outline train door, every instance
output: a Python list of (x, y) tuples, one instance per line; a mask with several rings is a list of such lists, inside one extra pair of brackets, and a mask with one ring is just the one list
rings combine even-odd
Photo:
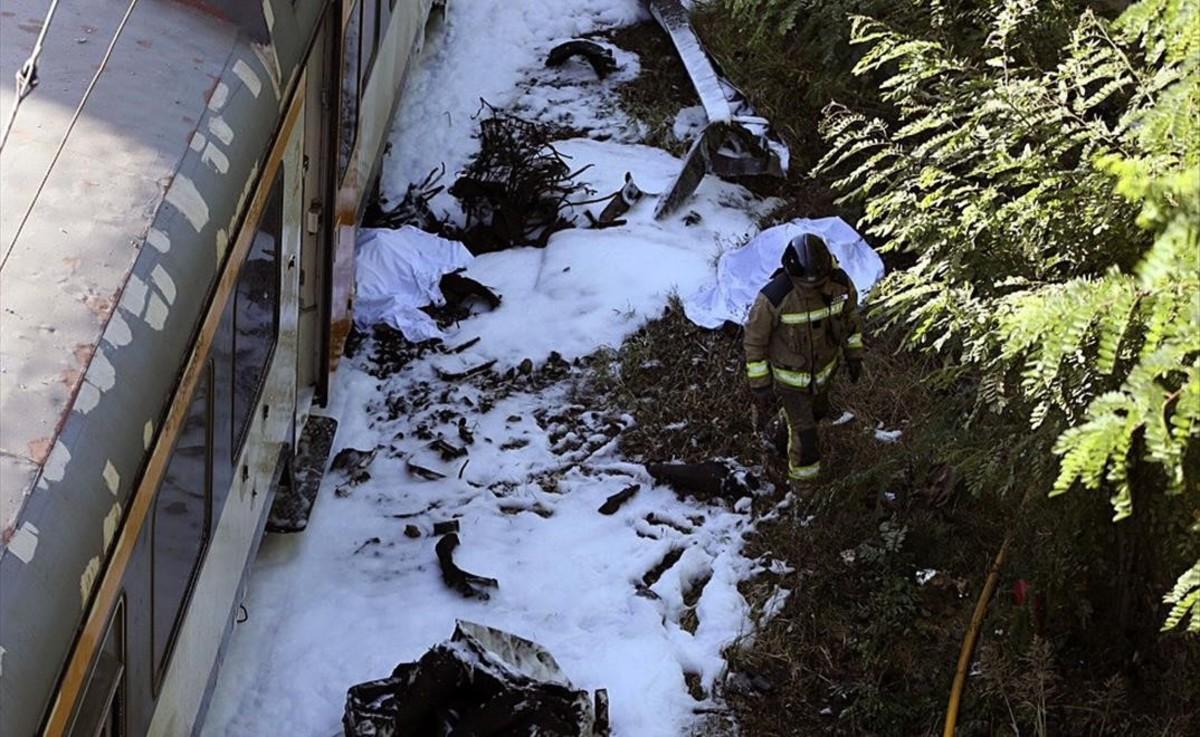
[[(297, 387), (301, 397), (312, 396), (316, 404), (325, 404), (330, 372), (329, 317), (330, 268), (332, 263), (331, 234), (335, 174), (333, 163), (336, 128), (333, 116), (336, 110), (337, 78), (333, 30), (337, 25), (336, 4), (329, 9), (322, 21), (306, 67), (306, 89), (303, 127), (303, 200), (305, 211), (301, 247), (300, 302)], [(307, 410), (306, 400), (298, 406), (297, 411)]]

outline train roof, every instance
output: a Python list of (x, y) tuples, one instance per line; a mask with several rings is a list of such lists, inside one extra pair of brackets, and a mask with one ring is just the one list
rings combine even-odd
[[(0, 499), (0, 703), (4, 731), (40, 709), (74, 637), (172, 395), (210, 292), (281, 120), (281, 114), (327, 0), (141, 0), (135, 4), (81, 0), (60, 4), (44, 35), (35, 89), (24, 99), (0, 156)], [(6, 0), (0, 13), (0, 79), (12, 80), (42, 34), (47, 0)], [(0, 123), (6, 120), (16, 97), (10, 84), (0, 85)], [(71, 121), (111, 46), (111, 54), (71, 129)]]
[[(233, 43), (233, 32), (225, 25), (186, 5), (157, 3), (132, 14), (56, 163), (54, 157), (76, 109), (122, 18), (124, 8), (107, 2), (62, 3), (46, 33), (38, 65), (38, 85), (22, 104), (0, 159), (0, 244), (5, 260), (0, 276), (0, 484), (0, 524), (8, 537), (24, 500), (51, 455), (69, 412), (78, 405), (81, 411), (112, 383), (101, 338), (111, 327), (113, 348), (122, 347), (116, 332), (128, 318), (116, 310), (158, 210), (163, 203)], [(41, 0), (15, 0), (6, 4), (0, 29), (0, 77), (11, 79), (30, 54), (41, 33), (47, 3)], [(0, 109), (7, 119), (17, 95), (8, 84), (0, 88)]]

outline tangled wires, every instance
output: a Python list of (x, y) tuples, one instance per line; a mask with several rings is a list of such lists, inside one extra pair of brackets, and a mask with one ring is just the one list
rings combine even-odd
[(575, 180), (588, 166), (572, 171), (565, 156), (552, 146), (552, 127), (504, 113), (482, 100), (481, 114), (485, 109), (489, 115), (480, 122), (480, 150), (448, 192), (461, 201), (466, 218), (463, 239), (473, 253), (484, 253), (522, 245), (544, 246), (554, 232), (574, 226), (574, 219), (563, 216), (563, 211), (573, 205), (584, 204), (570, 199), (577, 194), (595, 194), (591, 189)]

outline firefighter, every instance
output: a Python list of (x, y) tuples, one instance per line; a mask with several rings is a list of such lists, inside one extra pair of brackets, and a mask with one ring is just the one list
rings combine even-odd
[(782, 266), (755, 299), (744, 334), (747, 374), (754, 399), (754, 425), (763, 433), (771, 406), (772, 384), (783, 410), (788, 430), (787, 454), (790, 484), (797, 491), (821, 474), (817, 422), (829, 413), (828, 389), (839, 363), (845, 362), (851, 381), (857, 383), (862, 373), (863, 340), (856, 290), (848, 275), (838, 267), (823, 239), (808, 232), (789, 241), (781, 260)]

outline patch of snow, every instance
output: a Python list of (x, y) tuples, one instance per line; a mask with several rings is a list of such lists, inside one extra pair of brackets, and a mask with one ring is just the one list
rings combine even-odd
[(887, 430), (883, 429), (883, 425), (881, 421), (877, 425), (874, 431), (874, 436), (877, 441), (885, 443), (893, 443), (898, 442), (902, 435), (902, 430)]
[(767, 570), (774, 575), (787, 575), (795, 572), (795, 568), (784, 561), (779, 559), (772, 559)]
[(618, 66), (617, 71), (600, 80), (590, 64), (576, 56), (558, 67), (541, 66), (528, 70), (526, 79), (520, 85), (520, 93), (510, 107), (520, 117), (568, 129), (591, 138), (636, 144), (644, 135), (643, 126), (631, 118), (621, 109), (617, 87), (636, 78), (641, 71), (638, 55), (601, 40), (591, 39), (595, 43), (611, 51)]
[[(556, 44), (598, 29), (619, 27), (650, 18), (640, 0), (573, 0), (549, 3), (532, 0), (515, 0), (503, 3), (449, 2), (442, 31), (427, 40), (424, 50), (408, 76), (388, 140), (392, 145), (391, 156), (385, 159), (380, 184), (382, 193), (392, 201), (401, 199), (409, 183), (421, 180), (432, 170), (444, 164), (450, 176), (457, 174), (477, 149), (475, 120), (481, 97), (496, 107), (509, 107), (527, 93), (518, 83), (532, 72), (543, 68), (546, 55)], [(434, 202), (435, 210), (444, 208), (457, 213), (457, 202), (444, 191)]]
[[(417, 363), (382, 383), (350, 365), (339, 371), (335, 393), (346, 410), (334, 447), (373, 447), (402, 429), (406, 438), (380, 450), (370, 468), (371, 478), (340, 499), (332, 494), (336, 473), (327, 478), (308, 529), (302, 535), (266, 537), (245, 604), (251, 617), (234, 632), (203, 735), (293, 734), (326, 737), (337, 730), (348, 686), (387, 674), (398, 663), (414, 660), (444, 637), (456, 618), (479, 622), (538, 642), (551, 652), (577, 687), (609, 689), (616, 736), (673, 737), (684, 732), (697, 705), (687, 691), (683, 673), (697, 673), (708, 690), (725, 669), (722, 650), (747, 630), (749, 610), (737, 587), (756, 567), (741, 554), (742, 535), (750, 529), (747, 517), (718, 507), (683, 501), (606, 446), (583, 466), (560, 472), (564, 460), (552, 451), (548, 431), (523, 423), (513, 428), (506, 418), (569, 404), (569, 386), (508, 397), (473, 419), (477, 438), (462, 480), (413, 481), (404, 463), (425, 449), (412, 430), (442, 408), (435, 404), (426, 414), (373, 424), (368, 413), (352, 408), (374, 406), (390, 395), (404, 395), (431, 378), (429, 365)], [(406, 539), (403, 528), (410, 523), (425, 531), (444, 519), (460, 520), (462, 545), (454, 555), (462, 569), (500, 580), (488, 602), (464, 599), (442, 583), (431, 538)], [(683, 555), (654, 585), (657, 601), (636, 595), (635, 583), (675, 547), (686, 547)], [(684, 596), (706, 579), (695, 609), (701, 623), (693, 635), (680, 626)], [(599, 505), (633, 481), (643, 488), (612, 517), (597, 513)], [(656, 525), (657, 540), (638, 535), (649, 514), (682, 522), (682, 526)], [(442, 472), (456, 471), (461, 461), (443, 463), (431, 453), (419, 462)], [(524, 448), (500, 450), (500, 444), (515, 430), (531, 440)], [(534, 477), (558, 473), (557, 494), (544, 492)], [(625, 470), (611, 475), (594, 474), (597, 468)]]
[(743, 514), (750, 512), (753, 502), (752, 497), (742, 497), (735, 502), (734, 507), (734, 511)]
[(758, 621), (759, 626), (763, 626), (771, 621), (783, 611), (792, 592), (788, 589), (776, 587), (771, 595), (763, 605), (761, 613)]
[(673, 124), (672, 133), (677, 141), (688, 143), (698, 137), (708, 123), (708, 119), (703, 106), (697, 105), (681, 109), (677, 114)]
[[(599, 230), (575, 229), (556, 232), (545, 249), (521, 248), (481, 255), (469, 265), (465, 274), (495, 289), (505, 300), (499, 308), (463, 324), (450, 338), (482, 337), (476, 353), (513, 366), (527, 356), (557, 351), (569, 360), (590, 353), (603, 346), (617, 346), (650, 318), (659, 316), (671, 293), (690, 293), (712, 277), (712, 255), (720, 241), (746, 237), (756, 230), (755, 218), (773, 204), (756, 198), (744, 188), (707, 176), (688, 207), (704, 216), (700, 225), (687, 226), (680, 217), (655, 222), (652, 199), (645, 198), (624, 215), (627, 225)], [(646, 146), (573, 139), (555, 144), (559, 151), (571, 157), (573, 166), (594, 165), (578, 179), (601, 191), (613, 191), (623, 180), (624, 172), (632, 171), (639, 184), (652, 192), (665, 188), (681, 166), (680, 160), (663, 151)]]
[[(338, 732), (347, 687), (388, 674), (397, 663), (416, 660), (463, 619), (508, 631), (544, 645), (580, 689), (608, 688), (615, 737), (673, 737), (688, 733), (698, 717), (683, 674), (696, 674), (708, 694), (725, 669), (723, 649), (750, 630), (750, 611), (737, 586), (760, 570), (741, 550), (752, 519), (721, 504), (682, 501), (618, 453), (616, 438), (604, 434), (602, 412), (569, 426), (531, 421), (565, 411), (575, 400), (569, 380), (537, 391), (518, 391), (486, 405), (487, 392), (473, 382), (444, 383), (435, 371), (461, 371), (496, 358), (502, 368), (557, 352), (568, 360), (620, 342), (662, 309), (673, 290), (686, 295), (712, 279), (719, 243), (742, 242), (756, 232), (756, 218), (774, 206), (738, 186), (707, 176), (686, 208), (702, 216), (692, 227), (680, 216), (654, 222), (651, 196), (634, 206), (622, 227), (557, 232), (545, 249), (520, 248), (471, 259), (466, 274), (494, 288), (505, 300), (497, 310), (467, 318), (444, 337), (451, 345), (482, 338), (461, 355), (427, 355), (382, 381), (346, 360), (336, 376), (330, 412), (341, 419), (334, 448), (378, 449), (366, 479), (335, 496), (341, 474), (328, 475), (304, 534), (266, 537), (244, 601), (250, 616), (232, 635), (202, 735), (209, 737), (279, 734), (326, 737)], [(544, 116), (559, 105), (577, 125), (611, 133), (607, 141), (573, 139), (555, 144), (576, 168), (592, 165), (579, 179), (603, 194), (620, 188), (627, 170), (647, 192), (663, 191), (682, 164), (664, 151), (625, 142), (628, 120), (587, 109), (607, 88), (573, 63), (552, 72), (542, 68), (545, 53), (556, 43), (595, 30), (646, 18), (638, 0), (572, 0), (556, 3), (516, 0), (510, 4), (450, 2), (444, 35), (431, 39), (411, 72), (391, 134), (392, 154), (383, 162), (382, 189), (393, 198), (442, 162), (456, 174), (474, 151), (478, 99)], [(454, 558), (462, 569), (500, 581), (489, 601), (467, 600), (444, 585), (436, 562), (433, 537), (406, 538), (409, 523), (427, 535), (435, 523), (457, 519), (462, 543)], [(441, 414), (450, 408), (464, 416), (475, 439), (466, 458), (443, 461), (422, 434), (459, 442), (459, 426)], [(449, 390), (444, 400), (391, 417), (386, 407), (399, 397), (409, 401), (432, 388)], [(610, 517), (596, 511), (610, 496), (636, 483), (642, 488)], [(649, 597), (636, 589), (671, 550), (685, 551), (652, 585)], [(447, 475), (438, 481), (420, 481), (407, 470), (410, 462)], [(692, 633), (681, 625), (690, 603), (698, 624)], [(453, 200), (443, 192), (433, 207), (454, 211)], [(627, 413), (618, 419), (625, 430), (635, 423)], [(561, 97), (543, 88), (562, 82)], [(773, 515), (795, 503), (789, 494)], [(618, 54), (628, 70), (635, 60)]]
[(855, 419), (855, 413), (848, 411), (843, 411), (840, 416), (831, 422), (831, 426), (838, 426), (849, 423)]

